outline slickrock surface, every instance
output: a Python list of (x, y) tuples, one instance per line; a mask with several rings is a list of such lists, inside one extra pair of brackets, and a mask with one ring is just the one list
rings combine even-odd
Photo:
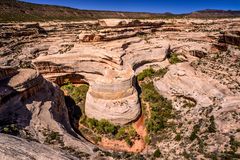
[[(185, 152), (190, 153), (192, 157), (203, 158), (203, 153), (206, 154), (214, 153), (218, 154), (227, 150), (230, 150), (229, 145), (230, 137), (233, 136), (239, 141), (239, 137), (240, 135), (238, 129), (240, 125), (239, 117), (240, 113), (240, 96), (233, 93), (228, 88), (212, 78), (206, 77), (206, 75), (200, 72), (197, 72), (186, 63), (170, 66), (167, 74), (161, 80), (156, 80), (154, 84), (159, 93), (172, 100), (175, 108), (178, 111), (176, 123), (181, 125), (176, 132), (182, 135), (180, 143), (173, 140), (175, 135), (169, 134), (168, 138), (157, 144), (165, 154), (173, 158), (178, 158), (177, 154)], [(198, 141), (198, 143), (203, 143), (203, 146), (197, 144), (196, 141), (189, 142), (187, 136), (191, 136), (195, 124), (200, 126)], [(210, 124), (210, 117), (214, 117), (214, 122), (216, 126), (216, 131), (212, 134), (208, 127)], [(236, 153), (239, 153), (239, 148)]]
[[(141, 109), (139, 97), (140, 92), (136, 80), (136, 74), (149, 67), (160, 68), (168, 67), (168, 71), (163, 78), (154, 78), (154, 86), (159, 93), (172, 101), (176, 117), (173, 121), (177, 126), (174, 131), (168, 129), (165, 135), (158, 135), (163, 139), (147, 149), (142, 154), (153, 153), (156, 146), (160, 149), (163, 159), (185, 159), (186, 157), (194, 159), (207, 159), (213, 155), (222, 156), (231, 153), (233, 142), (240, 142), (239, 128), (240, 124), (240, 53), (239, 43), (240, 37), (239, 32), (240, 18), (230, 19), (201, 20), (195, 19), (135, 20), (125, 20), (111, 19), (95, 21), (69, 22), (19, 23), (0, 24), (0, 96), (0, 120), (14, 121), (18, 124), (35, 139), (42, 143), (45, 143), (46, 130), (58, 132), (65, 146), (69, 146), (80, 151), (91, 154), (94, 146), (75, 133), (71, 127), (63, 94), (57, 85), (63, 85), (66, 80), (78, 84), (85, 83), (90, 84), (86, 99), (85, 110), (87, 116), (98, 119), (107, 119), (113, 123), (123, 125), (138, 119), (141, 113)], [(197, 132), (198, 137), (192, 140), (189, 139), (196, 124), (199, 128)], [(170, 60), (171, 55), (175, 55), (182, 63), (172, 64)], [(209, 132), (208, 128), (213, 122), (216, 130)], [(182, 136), (180, 140), (175, 140), (178, 133)], [(240, 150), (238, 146), (234, 153), (240, 154)], [(60, 146), (60, 142), (54, 145)]]
[(0, 156), (1, 160), (6, 160), (25, 159), (34, 159), (45, 160), (43, 159), (54, 160), (58, 159), (65, 160), (77, 160), (78, 158), (59, 150), (55, 150), (48, 146), (43, 144), (41, 144), (31, 141), (30, 142), (26, 140), (21, 138), (8, 135), (0, 134), (1, 138), (0, 139), (1, 148), (0, 146)]

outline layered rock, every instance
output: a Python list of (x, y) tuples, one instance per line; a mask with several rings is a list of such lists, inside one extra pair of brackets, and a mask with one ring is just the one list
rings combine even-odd
[[(34, 64), (39, 71), (47, 78), (49, 78), (54, 81), (54, 78), (60, 77), (66, 75), (81, 75), (84, 81), (90, 84), (90, 88), (87, 95), (85, 107), (85, 112), (87, 116), (98, 119), (107, 119), (116, 124), (124, 124), (128, 123), (137, 118), (140, 114), (140, 107), (138, 99), (138, 95), (133, 85), (134, 84), (133, 80), (134, 76), (133, 70), (129, 67), (124, 70), (121, 65), (121, 60), (116, 53), (105, 50), (98, 49), (99, 52), (91, 52), (92, 48), (88, 48), (80, 50), (74, 49), (67, 54), (61, 55), (56, 55), (50, 56), (40, 57), (34, 60)], [(114, 53), (116, 56), (114, 59)]]
[(219, 41), (219, 42), (224, 43), (230, 44), (233, 45), (240, 46), (240, 31), (236, 30), (237, 31), (233, 31), (223, 32), (221, 36), (220, 34)]
[[(125, 20), (113, 19), (94, 21), (70, 22), (47, 22), (36, 24), (29, 23), (15, 24), (0, 24), (0, 64), (4, 66), (0, 70), (0, 88), (1, 92), (0, 119), (19, 124), (24, 131), (31, 133), (31, 137), (44, 144), (46, 137), (43, 132), (50, 131), (58, 132), (65, 145), (92, 154), (93, 146), (80, 137), (71, 129), (62, 93), (57, 85), (62, 85), (68, 80), (75, 84), (88, 83), (89, 87), (86, 100), (86, 116), (101, 119), (107, 119), (116, 124), (126, 124), (136, 119), (140, 113), (138, 94), (135, 88), (135, 75), (144, 69), (150, 67), (158, 69), (168, 67), (168, 73), (162, 78), (156, 78), (154, 84), (159, 93), (165, 97), (172, 100), (176, 119), (171, 119), (170, 124), (178, 124), (173, 131), (168, 127), (161, 136), (161, 141), (155, 145), (160, 148), (163, 158), (176, 159), (182, 159), (187, 151), (195, 159), (204, 159), (207, 154), (216, 153), (220, 155), (231, 152), (230, 141), (230, 136), (234, 136), (239, 142), (239, 96), (240, 92), (239, 63), (240, 54), (238, 46), (239, 29), (240, 19), (218, 19), (212, 20), (188, 19), (144, 20)], [(174, 53), (184, 63), (176, 65), (169, 63), (170, 53)], [(197, 125), (201, 126), (197, 134), (197, 138), (190, 143), (189, 139), (194, 129)], [(208, 132), (208, 127), (215, 123), (215, 131)], [(24, 69), (17, 70), (13, 66), (20, 68), (35, 68), (38, 70)], [(182, 139), (179, 142), (176, 138), (179, 134)], [(44, 79), (46, 79), (57, 84), (52, 84)], [(149, 153), (153, 152), (150, 146)]]
[(57, 159), (66, 160), (77, 160), (78, 158), (64, 152), (60, 150), (55, 150), (52, 148), (46, 145), (31, 141), (27, 141), (27, 140), (21, 138), (3, 134), (0, 134), (0, 142), (1, 146), (0, 148), (1, 152), (0, 153), (0, 157), (2, 160), (6, 159), (10, 160), (23, 159), (46, 159), (53, 160)]
[[(85, 108), (85, 112), (88, 117), (99, 119), (106, 119), (116, 124), (126, 124), (134, 120), (139, 116), (141, 111), (137, 92), (135, 88), (134, 75), (135, 75), (134, 70), (145, 64), (164, 61), (169, 51), (169, 44), (166, 42), (159, 44), (154, 44), (150, 45), (139, 38), (134, 38), (138, 41), (140, 41), (143, 45), (136, 50), (135, 45), (133, 40), (129, 42), (117, 42), (113, 41), (108, 43), (109, 45), (102, 46), (102, 44), (93, 46), (85, 43), (75, 44), (72, 49), (63, 54), (56, 54), (39, 57), (32, 61), (34, 65), (39, 72), (43, 74), (45, 78), (61, 85), (67, 79), (72, 82), (81, 83), (87, 83), (90, 85), (86, 100)], [(135, 53), (131, 52), (134, 50)]]
[(107, 73), (104, 77), (110, 79), (98, 79), (90, 85), (90, 88), (87, 94), (85, 108), (85, 112), (88, 117), (99, 119), (106, 119), (116, 124), (125, 124), (130, 122), (136, 119), (140, 114), (140, 104), (138, 98), (138, 94), (136, 90), (133, 85), (134, 84), (133, 80), (134, 80), (132, 69), (131, 71), (126, 70), (119, 73)]
[(163, 95), (164, 95), (170, 99), (172, 99), (175, 97), (182, 96), (188, 98), (193, 99), (198, 103), (196, 104), (205, 107), (215, 104), (215, 101), (222, 101), (226, 95), (232, 95), (232, 94), (228, 88), (220, 84), (215, 80), (207, 78), (204, 78), (204, 75), (200, 74), (196, 74), (193, 69), (193, 68), (190, 67), (188, 63), (181, 63), (181, 64), (170, 66), (169, 69), (168, 73), (164, 76), (164, 78), (155, 82), (156, 89)]
[(87, 142), (81, 137), (76, 134), (71, 127), (69, 120), (67, 108), (66, 108), (62, 91), (55, 85), (45, 80), (36, 70), (30, 69), (20, 69), (17, 74), (8, 77), (7, 79), (1, 80), (1, 84), (0, 89), (1, 93), (0, 106), (0, 119), (1, 123), (12, 124), (16, 124), (21, 131), (22, 132), (21, 136), (38, 141), (45, 144), (47, 135), (53, 132), (57, 133), (61, 138), (59, 142), (62, 145), (68, 147), (76, 148), (80, 151), (87, 153), (92, 153), (93, 146)]

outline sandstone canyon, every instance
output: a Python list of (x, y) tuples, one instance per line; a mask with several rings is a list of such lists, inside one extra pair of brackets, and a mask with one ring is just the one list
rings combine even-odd
[(240, 18), (210, 19), (194, 19), (188, 18), (143, 20), (129, 19), (104, 19), (66, 22), (62, 21), (36, 22), (0, 23), (0, 159), (117, 159), (240, 159), (240, 153), (240, 22)]

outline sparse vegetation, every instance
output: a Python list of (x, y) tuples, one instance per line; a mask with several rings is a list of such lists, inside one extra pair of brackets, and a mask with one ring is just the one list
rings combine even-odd
[(146, 144), (150, 144), (151, 140), (150, 136), (148, 135), (146, 136), (145, 136), (144, 140)]
[(0, 133), (3, 133), (13, 135), (17, 136), (15, 135), (19, 135), (19, 129), (17, 125), (15, 124), (10, 124), (8, 125), (4, 125), (0, 127)]
[(148, 68), (150, 69), (146, 69), (141, 72), (137, 77), (138, 81), (142, 81), (143, 80), (147, 77), (151, 77), (149, 78), (153, 77), (155, 72), (153, 68)]
[(61, 135), (57, 132), (45, 130), (44, 134), (45, 138), (45, 141), (44, 142), (48, 144), (58, 144), (63, 145), (62, 136), (63, 135)]
[(166, 74), (168, 70), (167, 68), (163, 68), (155, 71), (153, 68), (149, 68), (144, 70), (137, 76), (138, 81), (142, 81), (146, 78), (148, 77), (149, 78), (158, 77), (162, 77)]
[(240, 146), (240, 142), (235, 140), (235, 137), (234, 136), (230, 136), (230, 143), (229, 141), (231, 149), (234, 153), (238, 150), (238, 149)]
[(216, 128), (215, 119), (213, 115), (210, 117), (210, 124), (208, 128), (208, 132), (211, 133), (215, 133), (216, 132)]
[(89, 86), (85, 84), (81, 84), (80, 86), (75, 86), (71, 83), (68, 81), (67, 80), (66, 84), (61, 87), (62, 90), (66, 91), (69, 96), (74, 100), (76, 104), (81, 103), (81, 104), (85, 104), (86, 95), (89, 88)]
[(182, 138), (180, 133), (177, 133), (174, 139), (174, 140), (178, 141), (182, 140), (180, 139)]
[(153, 154), (153, 156), (157, 158), (161, 157), (161, 153), (159, 149), (156, 149)]
[(110, 134), (114, 135), (116, 134), (119, 127), (120, 126), (116, 126), (106, 120), (103, 119), (99, 121), (93, 118), (86, 118), (86, 120), (84, 122), (87, 127), (91, 129), (100, 134)]
[(198, 137), (197, 134), (200, 130), (200, 124), (196, 124), (195, 126), (194, 124), (193, 130), (190, 136), (190, 140), (192, 141), (196, 139)]
[(169, 60), (170, 63), (173, 64), (181, 63), (182, 61), (183, 60), (179, 59), (177, 54), (175, 53), (171, 53)]
[(145, 83), (141, 84), (142, 92), (142, 97), (143, 101), (148, 102), (151, 108), (151, 118), (146, 121), (146, 126), (148, 131), (151, 133), (151, 132), (156, 133), (167, 126), (167, 121), (168, 119), (173, 117), (172, 112), (172, 105), (171, 101), (168, 100), (162, 96), (156, 91), (154, 87), (153, 82), (149, 82), (151, 83)]
[(61, 148), (63, 150), (71, 154), (72, 155), (73, 155), (81, 159), (84, 157), (87, 157), (87, 159), (90, 155), (86, 153), (78, 151), (78, 150), (68, 146), (65, 146)]
[[(113, 138), (119, 140), (123, 140), (130, 146), (134, 145), (133, 144), (133, 140), (139, 136), (135, 130), (131, 125), (121, 126), (117, 126), (113, 124), (108, 121), (103, 119), (99, 121), (93, 118), (86, 118), (79, 123), (81, 123), (98, 134), (108, 136), (106, 137)], [(98, 138), (96, 141), (97, 142), (101, 141), (100, 137), (95, 137)]]

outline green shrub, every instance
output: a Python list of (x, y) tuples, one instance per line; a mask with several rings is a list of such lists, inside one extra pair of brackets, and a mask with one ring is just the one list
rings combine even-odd
[[(95, 132), (99, 134), (102, 134), (106, 136), (110, 136), (110, 138), (116, 137), (115, 138), (118, 140), (125, 140), (126, 143), (130, 146), (134, 145), (132, 139), (134, 139), (138, 136), (139, 136), (135, 130), (132, 126), (133, 125), (128, 125), (120, 127), (121, 126), (117, 126), (104, 119), (100, 120), (97, 120), (93, 118), (84, 118), (86, 119), (82, 119), (80, 123), (84, 125), (89, 128)], [(94, 140), (96, 143), (102, 140), (100, 138), (99, 136), (97, 137), (95, 137)]]
[(162, 77), (166, 74), (168, 70), (167, 68), (163, 68), (155, 71), (153, 68), (149, 68), (142, 71), (142, 72), (138, 74), (137, 79), (138, 81), (142, 81), (147, 77), (151, 78), (156, 77)]
[(88, 127), (92, 129), (98, 133), (105, 134), (110, 134), (115, 135), (117, 131), (118, 128), (119, 127), (114, 125), (108, 121), (104, 119), (103, 119), (99, 121), (93, 118), (86, 118), (85, 123), (87, 126)]
[(62, 143), (63, 143), (62, 140), (62, 135), (61, 135), (57, 132), (51, 131), (47, 133), (45, 133), (46, 138), (45, 136), (45, 143), (52, 144), (55, 142)]
[(124, 139), (127, 144), (131, 147), (133, 144), (133, 143), (129, 137), (127, 137), (129, 136), (125, 137), (125, 139)]
[(156, 71), (155, 72), (155, 77), (163, 77), (168, 71), (168, 69), (167, 68), (163, 68), (161, 69), (160, 69)]
[(18, 135), (19, 133), (19, 129), (17, 125), (15, 124), (11, 124), (9, 125), (5, 125), (1, 127), (0, 128), (0, 133), (3, 133), (13, 135)]
[(143, 80), (147, 77), (151, 77), (149, 78), (153, 77), (154, 73), (155, 73), (154, 69), (150, 68), (148, 69), (146, 69), (141, 72), (137, 77), (138, 81), (142, 81)]
[(67, 84), (61, 87), (61, 89), (67, 91), (68, 95), (74, 100), (76, 104), (81, 103), (81, 104), (85, 104), (86, 95), (89, 88), (89, 86), (85, 84), (83, 84), (79, 86), (77, 86), (77, 87), (72, 84), (73, 83), (68, 82)]
[(98, 121), (96, 119), (92, 118), (87, 118), (86, 123), (88, 127), (92, 129), (96, 128), (97, 124), (98, 126)]
[(156, 149), (153, 154), (153, 156), (157, 158), (161, 157), (161, 153), (159, 149)]
[(175, 53), (172, 53), (170, 56), (169, 61), (171, 64), (175, 64), (183, 62), (177, 57), (179, 56)]
[(178, 132), (174, 139), (177, 141), (180, 141), (182, 137), (181, 136)]
[(213, 133), (217, 132), (216, 131), (216, 128), (214, 116), (212, 115), (210, 118), (210, 124), (208, 128), (208, 132)]
[(128, 133), (131, 138), (133, 138), (137, 136), (137, 133), (135, 129), (131, 126), (132, 127), (129, 127)]
[(145, 83), (141, 84), (142, 92), (142, 98), (144, 101), (149, 103), (151, 110), (151, 118), (146, 121), (146, 125), (147, 129), (150, 133), (152, 132), (156, 133), (160, 130), (165, 128), (167, 125), (167, 120), (173, 116), (172, 113), (172, 109), (173, 109), (171, 101), (168, 100), (162, 96), (156, 91), (154, 87), (153, 82), (148, 82), (150, 83)]
[(144, 140), (146, 144), (150, 144), (151, 143), (151, 139), (148, 135), (146, 136), (145, 136)]
[(197, 125), (194, 125), (193, 130), (190, 136), (190, 140), (192, 141), (196, 139), (197, 137), (198, 139), (197, 133), (198, 133), (200, 129), (200, 125), (199, 124), (195, 124)]
[(233, 152), (235, 153), (238, 149), (240, 146), (240, 142), (236, 141), (234, 137), (235, 136), (230, 136), (230, 146)]
[(124, 139), (125, 135), (126, 137), (125, 128), (123, 127), (121, 128), (120, 128), (115, 136), (117, 140), (118, 139), (119, 140)]

